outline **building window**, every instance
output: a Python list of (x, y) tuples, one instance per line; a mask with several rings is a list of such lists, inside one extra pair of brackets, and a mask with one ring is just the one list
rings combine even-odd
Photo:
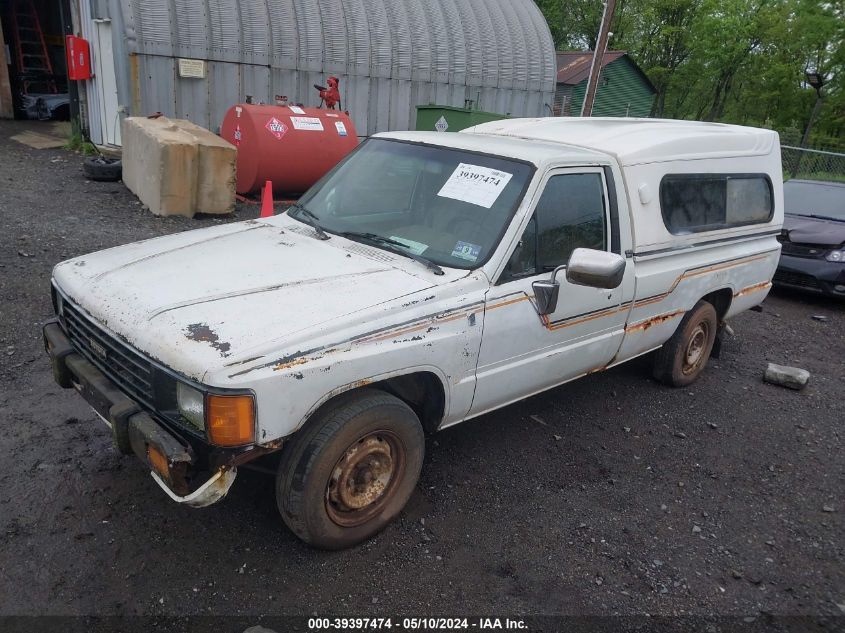
[(667, 228), (673, 235), (705, 231), (770, 221), (774, 212), (771, 180), (764, 174), (669, 174), (662, 179), (660, 187), (660, 198), (662, 217)]

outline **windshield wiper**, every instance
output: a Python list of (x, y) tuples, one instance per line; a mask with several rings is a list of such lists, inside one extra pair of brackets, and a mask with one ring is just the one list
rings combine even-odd
[(302, 217), (302, 221), (313, 228), (321, 240), (328, 240), (330, 237), (317, 222), (319, 218), (304, 206), (298, 203), (294, 203), (291, 207), (297, 209)]
[(432, 261), (424, 257), (417, 255), (406, 250), (409, 246), (399, 241), (391, 238), (368, 232), (353, 232), (347, 231), (340, 234), (344, 237), (355, 240), (355, 238), (364, 240), (384, 246), (388, 250), (409, 258), (414, 260), (424, 265), (433, 272), (438, 275), (444, 275), (445, 273), (442, 268)]
[(340, 233), (343, 237), (352, 238), (359, 238), (374, 242), (407, 248), (407, 245), (395, 239), (369, 232), (359, 232), (348, 231)]

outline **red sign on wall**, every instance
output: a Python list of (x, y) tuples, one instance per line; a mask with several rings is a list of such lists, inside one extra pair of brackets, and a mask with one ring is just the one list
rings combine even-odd
[(66, 34), (65, 39), (67, 63), (68, 75), (68, 79), (73, 80), (85, 80), (92, 78), (90, 55), (90, 50), (88, 41), (80, 37)]

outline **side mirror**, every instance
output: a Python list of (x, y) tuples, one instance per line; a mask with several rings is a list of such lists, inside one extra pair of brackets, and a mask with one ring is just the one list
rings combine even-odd
[(566, 277), (569, 282), (574, 284), (604, 289), (616, 289), (622, 282), (627, 261), (620, 255), (613, 253), (584, 248), (576, 248), (571, 255), (566, 270)]
[(555, 268), (548, 280), (535, 281), (532, 285), (535, 296), (537, 310), (540, 315), (547, 315), (553, 313), (556, 309), (559, 295), (560, 285), (556, 278), (559, 271), (566, 270), (566, 280), (573, 284), (606, 289), (612, 289), (618, 287), (622, 282), (626, 265), (626, 260), (618, 254), (584, 248), (577, 248), (572, 253), (567, 265)]

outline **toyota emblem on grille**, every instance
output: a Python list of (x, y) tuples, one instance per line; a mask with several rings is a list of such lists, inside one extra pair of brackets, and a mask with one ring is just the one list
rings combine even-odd
[(106, 348), (105, 348), (92, 338), (89, 338), (89, 345), (91, 350), (94, 355), (98, 356), (101, 360), (105, 361), (107, 357), (107, 352)]

